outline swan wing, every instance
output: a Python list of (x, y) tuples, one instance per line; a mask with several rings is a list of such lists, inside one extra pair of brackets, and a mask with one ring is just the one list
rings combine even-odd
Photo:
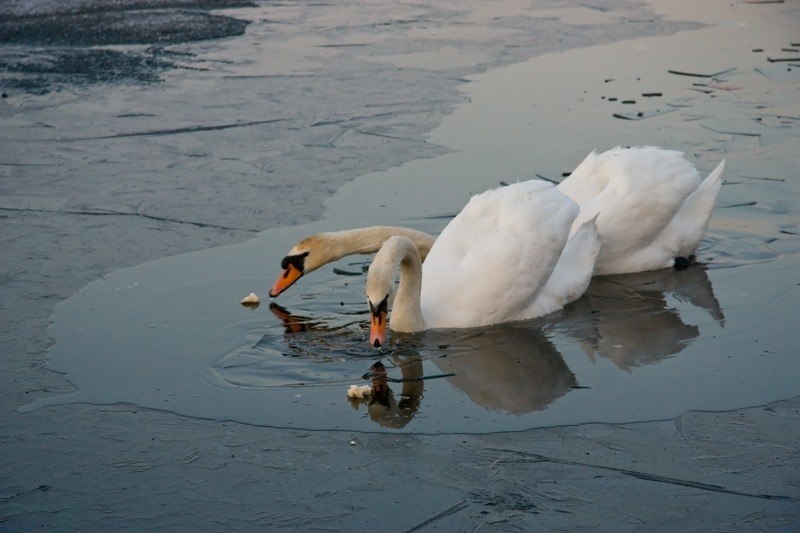
[(423, 266), (421, 303), (422, 312), (429, 327), (470, 327), (493, 324), (520, 318), (548, 280), (566, 243), (572, 223), (579, 211), (577, 205), (545, 181), (532, 180), (488, 191), (474, 197), (443, 231), (434, 244)]
[(597, 255), (600, 249), (600, 238), (596, 228), (596, 220), (592, 219), (583, 223), (577, 231), (570, 236), (558, 261), (551, 275), (537, 297), (528, 307), (521, 318), (527, 319), (539, 317), (556, 311), (581, 297), (587, 289), (591, 280)]

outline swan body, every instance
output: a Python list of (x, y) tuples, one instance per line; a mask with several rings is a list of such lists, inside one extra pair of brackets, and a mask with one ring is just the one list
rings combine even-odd
[(402, 235), (411, 240), (418, 249), (422, 260), (424, 260), (435, 241), (433, 236), (410, 228), (387, 226), (373, 226), (369, 227), (333, 232), (318, 233), (305, 238), (293, 247), (282, 260), (282, 271), (270, 291), (270, 297), (275, 297), (287, 289), (302, 276), (315, 270), (328, 263), (353, 254), (370, 254), (376, 252), (391, 235)]
[(725, 165), (723, 160), (704, 180), (693, 165), (684, 158), (681, 152), (651, 147), (618, 148), (599, 154), (592, 152), (557, 188), (581, 206), (581, 211), (573, 223), (572, 231), (576, 232), (584, 222), (594, 217), (601, 240), (601, 248), (595, 264), (594, 275), (630, 273), (672, 267), (676, 257), (687, 257), (695, 251), (705, 232), (720, 189)]
[[(411, 332), (434, 328), (461, 328), (482, 326), (537, 317), (557, 310), (582, 295), (590, 281), (599, 247), (599, 240), (592, 217), (570, 236), (572, 225), (580, 210), (576, 204), (550, 184), (537, 179), (492, 190), (473, 197), (467, 205), (448, 225), (435, 242), (423, 265), (413, 242), (401, 236), (390, 237), (377, 253), (369, 270), (367, 281), (367, 298), (372, 314), (371, 344), (378, 346), (383, 343), (390, 304), (392, 308), (391, 330)], [(394, 280), (399, 271), (400, 281), (392, 304)]]

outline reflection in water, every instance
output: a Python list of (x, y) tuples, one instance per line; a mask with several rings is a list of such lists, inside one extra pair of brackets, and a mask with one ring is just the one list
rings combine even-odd
[[(419, 409), (424, 390), (422, 357), (412, 355), (407, 358), (395, 354), (392, 358), (394, 365), (401, 369), (402, 375), (402, 388), (398, 402), (389, 384), (389, 378), (385, 366), (380, 362), (374, 363), (370, 369), (372, 392), (371, 397), (366, 399), (369, 414), (371, 419), (383, 427), (392, 428), (401, 428), (406, 426), (413, 418)], [(351, 404), (356, 408), (362, 402), (351, 400)]]
[(282, 322), (284, 326), (284, 330), (285, 334), (289, 335), (322, 329), (329, 330), (328, 328), (320, 327), (322, 323), (318, 321), (314, 321), (309, 318), (292, 315), (288, 310), (279, 305), (271, 301), (269, 308), (272, 314)]
[[(498, 410), (513, 414), (520, 414), (542, 409), (577, 386), (576, 378), (538, 324), (520, 323), (478, 329), (429, 331), (420, 335), (395, 334), (397, 341), (391, 354), (392, 365), (402, 373), (402, 389), (399, 402), (395, 400), (391, 387), (386, 380), (376, 388), (373, 379), (373, 396), (369, 401), (369, 410), (371, 418), (385, 427), (402, 427), (411, 420), (419, 407), (424, 388), (424, 374), (423, 360), (430, 359), (442, 372), (454, 375), (447, 378), (452, 385), (463, 392), (475, 403), (487, 409)], [(290, 314), (285, 309), (275, 306), (271, 311), (283, 321), (288, 342), (299, 340), (294, 335), (299, 332), (324, 330), (324, 326)], [(442, 343), (447, 343), (446, 355), (441, 354)]]
[[(295, 385), (345, 387), (358, 379), (354, 370), (380, 353), (387, 363), (376, 362), (368, 378), (372, 380), (373, 395), (363, 400), (350, 400), (354, 408), (366, 407), (370, 419), (384, 428), (405, 428), (422, 410), (426, 380), (445, 376), (449, 384), (483, 409), (517, 416), (544, 410), (580, 385), (553, 341), (557, 338), (575, 339), (592, 360), (605, 357), (625, 372), (675, 356), (699, 336), (699, 325), (687, 324), (679, 311), (695, 308), (703, 309), (717, 323), (724, 327), (724, 316), (703, 266), (697, 265), (682, 271), (672, 269), (636, 274), (595, 278), (585, 296), (559, 313), (532, 321), (465, 330), (433, 330), (417, 334), (395, 334), (388, 350), (377, 352), (366, 344), (365, 312), (313, 319), (296, 315), (272, 302), (269, 309), (277, 320), (253, 347), (229, 355), (214, 367), (219, 377), (232, 385), (256, 388)], [(452, 416), (459, 416), (459, 409), (453, 409)]]
[(553, 344), (535, 323), (518, 323), (462, 332), (449, 332), (448, 338), (454, 343), (448, 348), (448, 356), (433, 360), (434, 364), (443, 371), (456, 374), (447, 380), (455, 387), (462, 391), (475, 403), (487, 409), (501, 411), (511, 414), (521, 414), (543, 409), (578, 385), (576, 379)]
[(583, 349), (592, 360), (597, 355), (610, 359), (622, 370), (629, 372), (636, 367), (657, 362), (678, 353), (700, 334), (698, 326), (684, 323), (678, 311), (667, 303), (667, 296), (705, 310), (720, 326), (724, 327), (724, 315), (714, 294), (704, 266), (696, 265), (684, 270), (669, 269), (619, 276), (608, 276), (595, 278), (584, 296), (564, 311), (563, 316), (577, 320), (568, 327), (567, 334), (580, 342)]

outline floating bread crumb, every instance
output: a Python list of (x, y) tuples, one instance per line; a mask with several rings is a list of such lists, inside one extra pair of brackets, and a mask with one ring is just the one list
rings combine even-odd
[(246, 305), (251, 305), (260, 303), (260, 298), (256, 294), (251, 292), (251, 293), (240, 301), (241, 304)]
[(360, 386), (358, 385), (351, 385), (347, 392), (347, 397), (355, 399), (362, 399), (371, 396), (372, 392), (371, 386), (367, 385)]

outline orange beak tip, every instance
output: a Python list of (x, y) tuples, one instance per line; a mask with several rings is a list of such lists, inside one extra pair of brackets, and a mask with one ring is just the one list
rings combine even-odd
[(370, 345), (376, 348), (383, 346), (386, 342), (387, 314), (386, 312), (380, 312), (379, 314), (372, 317), (370, 332)]
[(269, 292), (270, 299), (278, 296), (292, 285), (302, 276), (303, 272), (291, 265), (285, 269), (275, 282)]

